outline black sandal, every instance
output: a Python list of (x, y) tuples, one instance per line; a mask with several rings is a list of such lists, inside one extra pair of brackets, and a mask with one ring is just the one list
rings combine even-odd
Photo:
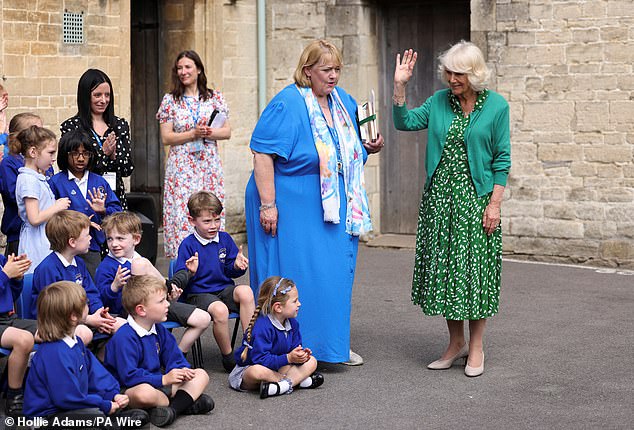
[(316, 372), (309, 376), (310, 377), (312, 381), (311, 385), (307, 387), (304, 388), (306, 389), (311, 389), (319, 387), (324, 383), (324, 379), (323, 375), (317, 372)]
[[(261, 382), (260, 389), (260, 397), (261, 399), (265, 399), (272, 396), (276, 396), (280, 394), (281, 388), (279, 384), (275, 382)], [(270, 386), (273, 385), (277, 388), (276, 393), (272, 394), (269, 394), (269, 386)]]

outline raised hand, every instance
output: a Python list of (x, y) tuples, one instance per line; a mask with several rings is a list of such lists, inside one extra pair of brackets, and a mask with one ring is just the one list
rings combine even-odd
[(199, 265), (198, 252), (194, 252), (196, 253), (188, 259), (185, 263), (187, 269), (192, 275), (196, 273)]
[(2, 267), (2, 271), (6, 274), (9, 279), (21, 279), (26, 271), (28, 270), (32, 262), (27, 258), (25, 254), (16, 257), (14, 254), (10, 254), (4, 266)]
[(394, 77), (394, 84), (406, 85), (412, 76), (414, 67), (417, 60), (417, 53), (411, 49), (409, 49), (404, 51), (403, 55), (402, 60), (400, 54), (397, 54), (396, 61), (396, 65)]
[(90, 206), (96, 213), (105, 214), (106, 211), (105, 206), (106, 195), (99, 190), (95, 188), (91, 189), (93, 190), (87, 189), (88, 197), (86, 200)]
[(183, 290), (172, 283), (171, 285), (171, 289), (168, 296), (168, 300), (171, 301), (176, 301), (181, 295), (183, 291)]
[(249, 260), (244, 256), (243, 251), (243, 245), (240, 245), (239, 250), (239, 252), (236, 257), (234, 264), (234, 268), (237, 269), (242, 270), (246, 270), (248, 267)]
[(127, 281), (131, 275), (130, 270), (120, 265), (119, 265), (114, 279), (111, 285), (111, 290), (114, 292), (118, 292), (122, 287), (126, 285)]

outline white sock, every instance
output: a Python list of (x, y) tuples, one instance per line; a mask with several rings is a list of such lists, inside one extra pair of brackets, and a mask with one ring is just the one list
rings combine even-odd
[(312, 378), (313, 377), (309, 376), (300, 383), (299, 386), (302, 388), (307, 388), (311, 386), (313, 382)]
[(276, 383), (270, 383), (268, 389), (269, 393), (267, 393), (271, 396), (278, 394), (277, 393), (277, 386), (281, 387), (279, 388), (279, 394), (283, 394), (287, 392), (290, 388), (291, 386), (288, 380), (284, 379)]

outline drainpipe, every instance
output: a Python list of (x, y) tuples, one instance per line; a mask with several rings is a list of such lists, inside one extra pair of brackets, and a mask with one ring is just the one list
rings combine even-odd
[(266, 0), (257, 0), (257, 49), (258, 67), (257, 71), (258, 79), (258, 115), (260, 115), (266, 106), (266, 25), (266, 21), (265, 17), (266, 11)]

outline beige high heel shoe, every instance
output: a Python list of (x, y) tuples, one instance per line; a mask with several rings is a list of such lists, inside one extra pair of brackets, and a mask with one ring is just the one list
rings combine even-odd
[(471, 377), (476, 377), (482, 375), (484, 371), (484, 364), (485, 356), (484, 358), (484, 353), (483, 351), (482, 361), (481, 365), (478, 367), (472, 367), (467, 364), (465, 367), (464, 372), (466, 376)]
[(454, 355), (445, 360), (440, 359), (428, 364), (427, 368), (434, 370), (443, 370), (451, 368), (454, 362), (457, 360), (468, 356), (468, 344), (464, 343), (466, 344)]

